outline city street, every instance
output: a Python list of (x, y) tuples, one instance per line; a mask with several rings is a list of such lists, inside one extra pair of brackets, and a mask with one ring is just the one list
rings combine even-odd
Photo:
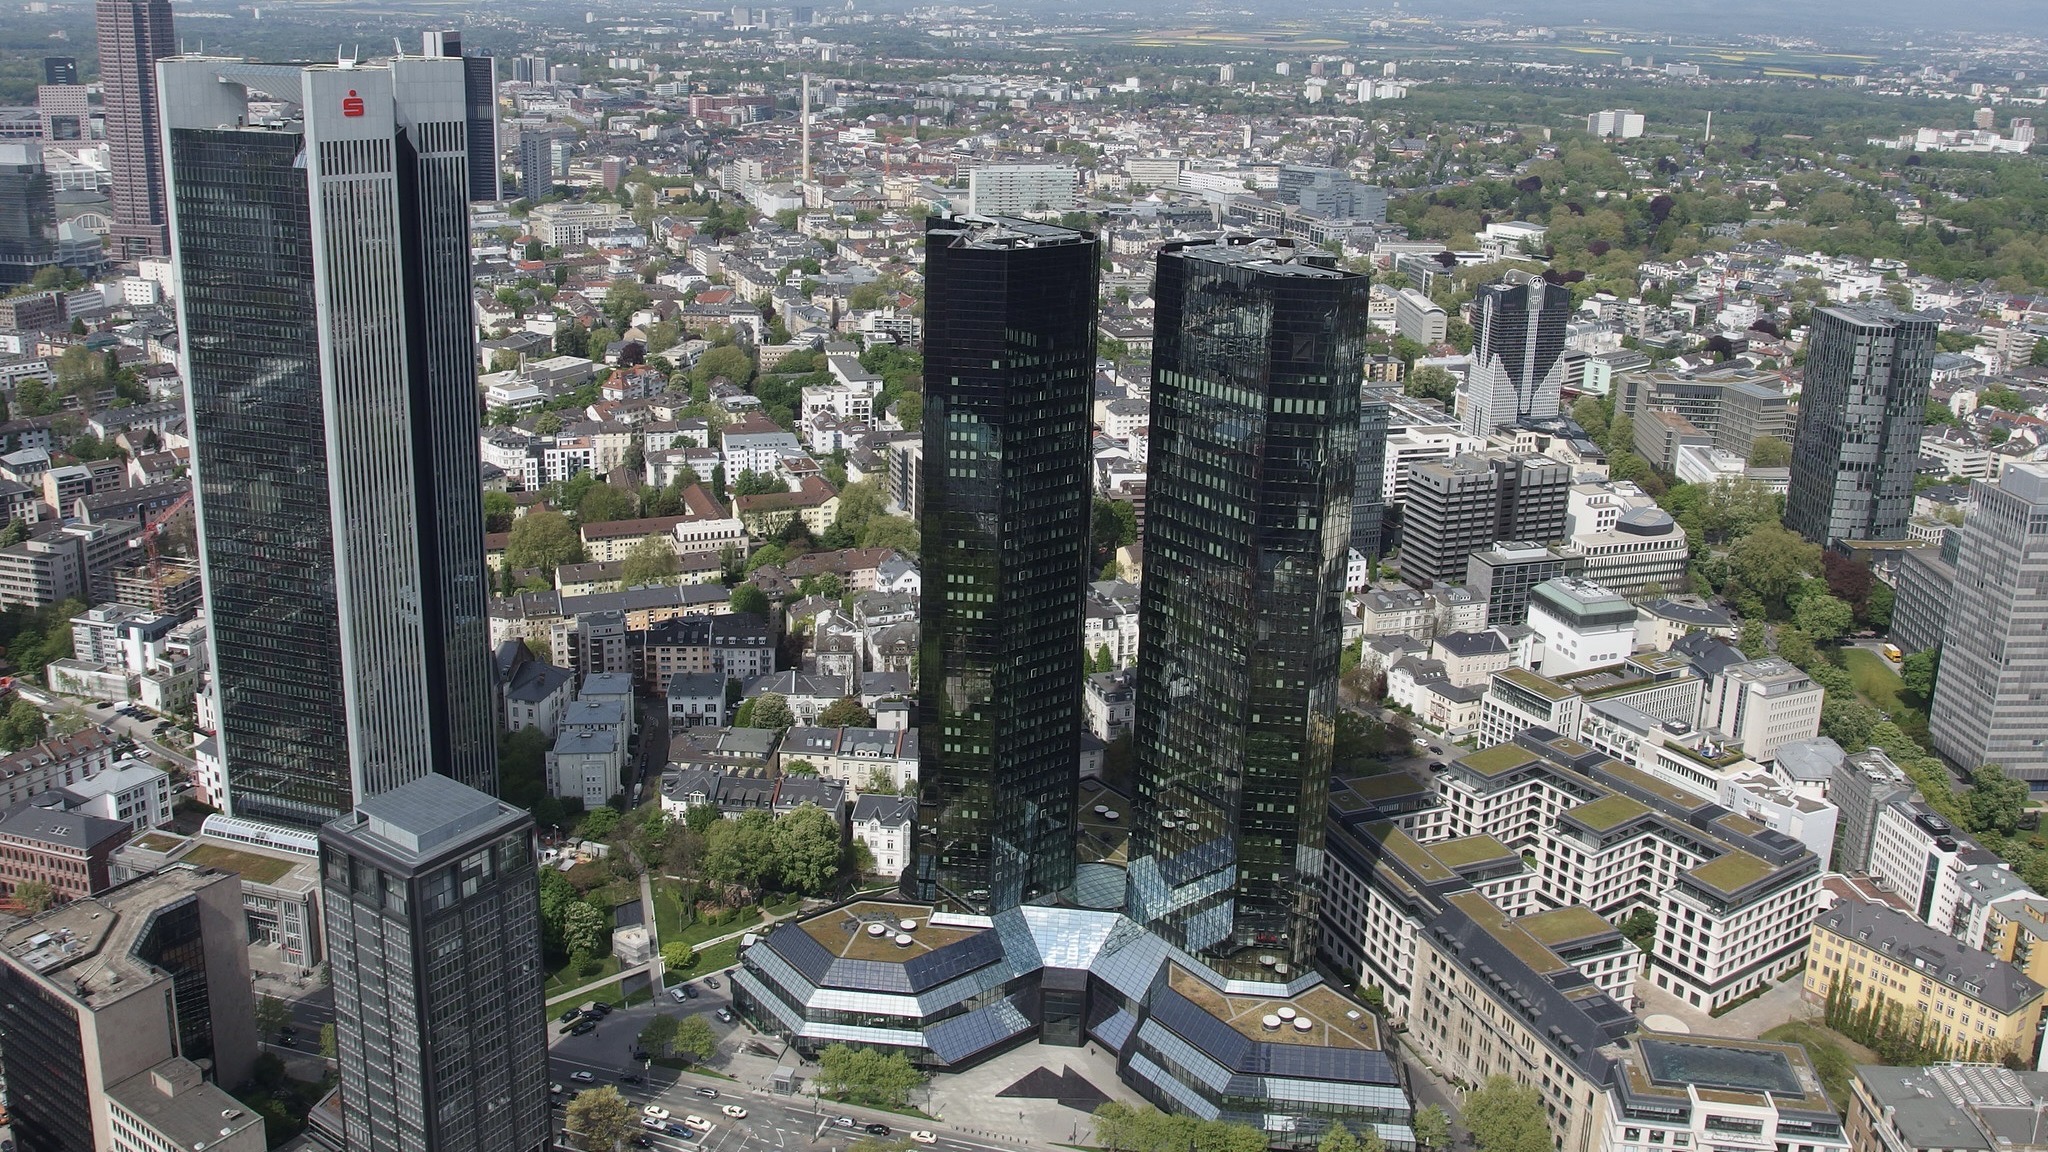
[(55, 696), (43, 689), (17, 684), (16, 694), (50, 716), (73, 713), (91, 724), (112, 730), (116, 735), (127, 737), (159, 760), (162, 767), (190, 769), (194, 766), (189, 747), (181, 749), (159, 741), (151, 732), (158, 720), (147, 715), (140, 719), (120, 715), (112, 708), (102, 708), (92, 701), (77, 701)]

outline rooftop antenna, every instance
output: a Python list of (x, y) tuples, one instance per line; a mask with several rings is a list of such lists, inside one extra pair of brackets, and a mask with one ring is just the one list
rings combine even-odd
[(405, 54), (399, 37), (393, 36), (395, 57), (399, 59), (403, 59)]

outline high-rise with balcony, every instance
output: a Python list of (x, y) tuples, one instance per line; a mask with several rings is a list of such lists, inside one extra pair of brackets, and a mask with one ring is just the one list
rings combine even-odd
[(905, 879), (913, 895), (981, 915), (1055, 897), (1073, 886), (1083, 659), (1081, 640), (1088, 565), (1091, 494), (1090, 422), (1096, 341), (1098, 240), (1091, 234), (1014, 219), (931, 219), (926, 235), (926, 371), (920, 667), (923, 796), (917, 861)]
[(551, 1133), (535, 833), (531, 815), (446, 777), (428, 775), (370, 800), (319, 830), (323, 910), (334, 1001), (341, 1126), (348, 1152), (533, 1152), (549, 1145)]
[(478, 425), (468, 263), (466, 113), (463, 62), (412, 57), (375, 65), (261, 65), (183, 56), (159, 65), (199, 541), (230, 805), (235, 815), (316, 826), (352, 810), (354, 802), (434, 771), (495, 792), (496, 772), (475, 447)]
[(2041, 684), (2048, 681), (2048, 466), (2014, 463), (1997, 482), (1978, 481), (1972, 485), (1973, 510), (1960, 529), (1952, 586), (1940, 647), (1940, 663), (1930, 715), (1930, 736), (1935, 752), (1966, 773), (1985, 763), (1998, 764), (2036, 789), (2048, 789), (2048, 701), (2043, 701)]
[(1127, 902), (1132, 917), (1229, 975), (1286, 981), (1307, 970), (1313, 957), (1341, 637), (1341, 611), (1359, 434), (1368, 280), (1281, 241), (1168, 243), (1156, 262), (1158, 312), (1134, 746), (1136, 797)]
[(1905, 540), (1931, 380), (1937, 322), (1930, 316), (1899, 312), (1886, 305), (1848, 305), (1815, 310), (1794, 439), (1784, 524), (1822, 546), (1838, 540)]
[(111, 236), (114, 253), (122, 259), (166, 255), (169, 251), (164, 160), (158, 117), (157, 61), (176, 53), (170, 0), (97, 0), (95, 15), (97, 43), (112, 187), (113, 226)]
[(1526, 278), (1518, 282), (1506, 281), (1480, 286), (1474, 301), (1474, 342), (1471, 367), (1462, 400), (1461, 420), (1466, 433), (1484, 438), (1496, 429), (1527, 421), (1558, 416), (1563, 378), (1566, 324), (1571, 312), (1571, 292), (1561, 284)]

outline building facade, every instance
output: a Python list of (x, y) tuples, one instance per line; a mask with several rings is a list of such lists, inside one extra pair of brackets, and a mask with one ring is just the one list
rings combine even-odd
[(112, 186), (114, 251), (123, 259), (170, 254), (166, 190), (165, 158), (159, 127), (158, 61), (177, 53), (169, 0), (97, 0), (95, 18)]
[(1905, 540), (1932, 372), (1937, 324), (1934, 318), (1874, 305), (1815, 309), (1793, 449), (1785, 525), (1824, 547), (1836, 540)]
[[(478, 430), (468, 252), (463, 62), (412, 57), (380, 65), (283, 67), (184, 57), (161, 65), (164, 149), (169, 159), (180, 329), (193, 443), (194, 492), (231, 809), (237, 814), (315, 826), (349, 810), (350, 801), (437, 771), (495, 791), (495, 708), (490, 669), (480, 493), (474, 467)], [(297, 107), (301, 120), (266, 122), (250, 114), (251, 92)], [(249, 204), (261, 203), (260, 227), (250, 227)]]
[(1558, 416), (1563, 377), (1566, 325), (1572, 311), (1571, 292), (1565, 285), (1538, 279), (1481, 285), (1474, 298), (1474, 346), (1460, 415), (1467, 435), (1481, 436), (1524, 421), (1549, 419)]
[(1170, 243), (1158, 256), (1155, 368), (1134, 750), (1136, 793), (1128, 902), (1135, 919), (1225, 971), (1259, 975), (1258, 956), (1277, 957), (1267, 976), (1307, 969), (1312, 959), (1357, 447), (1368, 281), (1277, 242)]
[(926, 236), (927, 310), (923, 536), (945, 544), (928, 550), (922, 569), (919, 660), (922, 806), (918, 857), (905, 882), (918, 897), (985, 914), (1061, 892), (1072, 885), (1083, 657), (1080, 647), (1088, 562), (1091, 489), (1090, 427), (1096, 342), (1098, 241), (1092, 234), (1016, 220), (973, 221), (934, 217)]
[(1540, 455), (1478, 452), (1416, 466), (1408, 476), (1407, 499), (1401, 522), (1400, 566), (1403, 579), (1419, 587), (1464, 579), (1469, 556), (1492, 547), (1496, 541), (1520, 541), (1544, 545), (1564, 535), (1571, 474), (1569, 466)]
[(2008, 466), (1998, 482), (1972, 484), (1973, 510), (1959, 530), (1954, 584), (1945, 591), (1948, 602), (1929, 730), (1933, 750), (1963, 772), (1982, 764), (1995, 763), (2036, 790), (2048, 789), (2048, 748), (2041, 733), (2048, 730), (2048, 703), (2040, 699), (2039, 684), (2048, 677), (2048, 467), (2017, 463)]
[(334, 1000), (342, 1125), (350, 1152), (394, 1152), (423, 1148), (454, 1152), (533, 1152), (551, 1143), (535, 833), (530, 815), (445, 776), (428, 775), (360, 803), (356, 811), (321, 828), (322, 903)]

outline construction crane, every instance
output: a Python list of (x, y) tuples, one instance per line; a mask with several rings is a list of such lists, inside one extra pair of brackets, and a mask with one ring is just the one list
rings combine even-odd
[(160, 575), (158, 540), (165, 526), (189, 506), (193, 494), (188, 490), (157, 515), (149, 520), (142, 531), (142, 541), (147, 550), (149, 572), (152, 586), (154, 590)]

